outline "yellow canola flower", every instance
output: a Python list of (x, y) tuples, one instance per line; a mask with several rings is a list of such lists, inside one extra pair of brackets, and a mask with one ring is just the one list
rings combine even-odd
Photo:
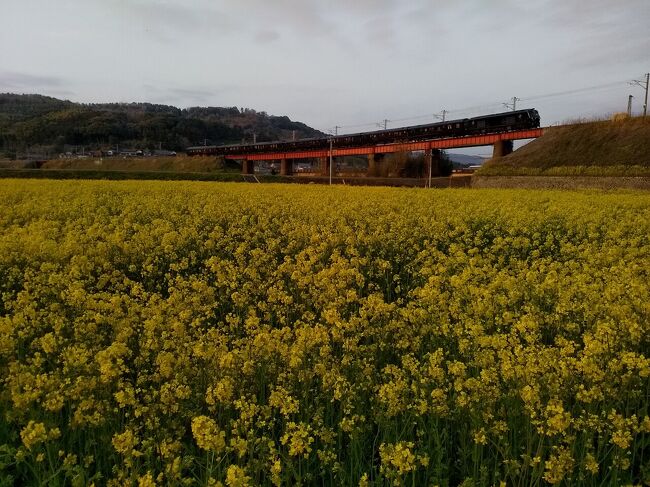
[(246, 475), (246, 471), (242, 468), (236, 465), (230, 465), (227, 470), (225, 482), (228, 487), (247, 487), (251, 486), (251, 478)]
[(42, 443), (43, 443), (49, 440), (58, 438), (61, 434), (59, 428), (53, 428), (48, 431), (44, 423), (34, 421), (30, 420), (28, 424), (23, 428), (20, 434), (23, 443), (26, 448), (30, 450)]
[(590, 474), (595, 475), (599, 472), (599, 467), (598, 463), (595, 458), (591, 453), (586, 454), (585, 464), (585, 468)]
[(544, 480), (551, 484), (557, 484), (564, 480), (566, 475), (572, 471), (574, 464), (574, 460), (569, 450), (565, 447), (560, 447), (546, 460), (545, 465)]
[(414, 444), (413, 442), (400, 442), (393, 444), (381, 444), (379, 449), (382, 465), (382, 471), (385, 471), (390, 477), (393, 471), (399, 475), (403, 475), (416, 469), (417, 465), (416, 456), (412, 451)]
[(269, 405), (270, 405), (279, 409), (282, 415), (287, 416), (297, 413), (299, 409), (299, 402), (295, 399), (282, 387), (276, 387), (269, 397)]
[[(144, 483), (191, 485), (199, 479), (209, 485), (354, 483), (384, 485), (467, 482), (500, 484), (516, 479), (520, 484), (638, 482), (644, 441), (650, 429), (646, 402), (650, 376), (647, 263), (650, 258), (650, 192), (481, 191), (258, 185), (178, 182), (40, 181), (0, 180), (0, 367), (0, 407), (20, 479), (29, 484), (30, 467), (47, 478), (60, 468), (66, 484), (81, 469), (110, 486)], [(476, 477), (476, 452), (490, 479)], [(45, 448), (63, 451), (50, 467)]]
[(281, 443), (288, 446), (289, 455), (294, 456), (302, 456), (307, 459), (312, 449), (311, 446), (315, 439), (311, 435), (311, 429), (309, 425), (302, 423), (289, 422), (287, 426), (287, 431), (281, 438)]
[(138, 478), (138, 487), (155, 487), (156, 485), (153, 476), (150, 471), (145, 474), (145, 475)]
[(225, 446), (225, 432), (220, 430), (214, 420), (205, 416), (198, 416), (193, 418), (191, 424), (192, 433), (197, 444), (201, 449), (218, 453), (224, 450)]
[(364, 473), (361, 477), (358, 484), (358, 487), (368, 487), (370, 486), (368, 474), (366, 473)]
[(135, 451), (135, 449), (138, 443), (138, 440), (132, 430), (128, 429), (120, 434), (114, 434), (112, 441), (113, 446), (117, 452), (124, 455), (128, 455)]
[(551, 400), (547, 406), (545, 412), (546, 418), (546, 434), (549, 435), (562, 434), (571, 426), (571, 416), (569, 412), (565, 411), (561, 402), (556, 400)]
[(235, 382), (231, 378), (227, 377), (217, 382), (215, 385), (209, 388), (206, 393), (206, 403), (211, 405), (222, 404), (229, 404), (233, 397), (236, 386)]

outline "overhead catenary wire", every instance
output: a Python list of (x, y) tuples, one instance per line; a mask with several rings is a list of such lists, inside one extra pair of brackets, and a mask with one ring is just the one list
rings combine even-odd
[(533, 101), (542, 99), (558, 97), (581, 93), (584, 92), (595, 91), (620, 86), (626, 84), (630, 82), (630, 80), (626, 80), (624, 81), (616, 82), (599, 85), (577, 89), (569, 90), (558, 92), (540, 95), (526, 97), (521, 99), (523, 101)]
[[(631, 79), (624, 80), (586, 87), (562, 91), (517, 98), (517, 101), (526, 102), (555, 98), (611, 88), (621, 86), (629, 83), (635, 80)], [(496, 110), (504, 107), (504, 102), (494, 102), (494, 103), (444, 110), (445, 115), (453, 114), (457, 116), (461, 114), (474, 113), (480, 111)], [(394, 123), (409, 122), (421, 120), (430, 120), (437, 115), (429, 113), (427, 114), (417, 115), (400, 118), (392, 118), (388, 121)], [(367, 127), (376, 127), (378, 123), (374, 121), (365, 123), (346, 125), (337, 125), (338, 129), (342, 129), (345, 131)]]

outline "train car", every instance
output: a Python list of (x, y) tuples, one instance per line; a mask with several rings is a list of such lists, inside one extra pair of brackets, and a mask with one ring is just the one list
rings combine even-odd
[(512, 111), (473, 118), (466, 121), (465, 128), (467, 135), (483, 134), (515, 130), (520, 130), (536, 128), (540, 127), (540, 116), (536, 109), (525, 109), (527, 110)]
[(443, 138), (458, 137), (536, 128), (540, 127), (540, 116), (536, 109), (525, 109), (475, 117), (421, 125), (321, 138), (307, 139), (288, 142), (276, 141), (253, 144), (218, 146), (201, 146), (191, 147), (186, 150), (188, 155), (230, 155), (318, 150), (328, 149), (331, 138), (334, 146), (340, 148), (360, 147), (384, 144), (414, 142)]

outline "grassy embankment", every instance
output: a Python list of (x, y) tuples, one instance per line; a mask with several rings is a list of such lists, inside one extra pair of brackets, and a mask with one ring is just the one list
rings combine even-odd
[(483, 176), (650, 176), (650, 118), (634, 118), (614, 121), (596, 121), (549, 128), (544, 135), (505, 157), (488, 161), (476, 174)]
[(62, 179), (155, 180), (192, 180), (215, 181), (236, 181), (241, 180), (241, 172), (240, 168), (225, 163), (214, 157), (198, 157), (176, 156), (178, 157), (123, 158), (54, 159), (46, 162), (38, 169), (30, 167), (23, 161), (6, 161), (0, 160), (0, 177), (19, 178)]
[(51, 160), (42, 165), (42, 169), (90, 170), (113, 171), (133, 171), (144, 172), (148, 171), (161, 172), (193, 172), (197, 173), (230, 172), (234, 170), (224, 166), (224, 162), (214, 157), (198, 157), (178, 156), (174, 157), (151, 157), (144, 158), (140, 157), (122, 158), (118, 157), (110, 158), (68, 159), (59, 159)]

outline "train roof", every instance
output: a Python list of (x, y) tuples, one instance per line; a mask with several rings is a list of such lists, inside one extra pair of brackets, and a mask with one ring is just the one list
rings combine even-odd
[[(536, 109), (529, 108), (513, 111), (509, 111), (474, 117), (442, 121), (427, 124), (413, 125), (373, 131), (361, 132), (331, 136), (303, 139), (299, 139), (300, 142), (329, 140), (330, 138), (337, 139), (345, 137), (351, 137), (372, 134), (382, 134), (401, 130), (412, 129), (418, 129), (437, 126), (444, 124), (451, 124), (464, 122), (467, 120), (475, 120), (499, 117), (509, 115), (526, 113), (530, 115), (533, 111), (538, 117), (539, 115)], [(216, 146), (217, 145), (205, 146), (198, 146), (188, 147), (187, 150), (212, 149), (235, 147), (248, 147), (252, 146), (259, 147), (263, 147), (271, 144), (293, 142), (291, 141), (286, 141), (276, 140), (278, 141), (263, 142), (252, 144), (232, 144)]]

